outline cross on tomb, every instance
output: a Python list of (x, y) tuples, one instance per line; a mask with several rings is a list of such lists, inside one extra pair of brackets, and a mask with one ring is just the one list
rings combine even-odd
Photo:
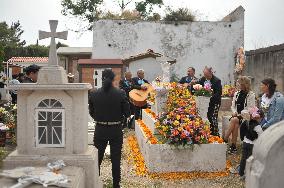
[(58, 20), (49, 20), (50, 28), (51, 32), (41, 31), (40, 29), (39, 34), (39, 40), (47, 38), (51, 38), (49, 53), (48, 67), (49, 66), (58, 66), (58, 62), (57, 58), (56, 47), (55, 38), (67, 40), (68, 31), (58, 32), (56, 32), (56, 29), (58, 24)]

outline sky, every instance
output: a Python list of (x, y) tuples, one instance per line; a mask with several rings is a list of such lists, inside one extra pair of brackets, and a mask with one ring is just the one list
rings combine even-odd
[[(245, 15), (245, 49), (248, 50), (280, 44), (284, 43), (284, 0), (164, 0), (164, 4), (175, 9), (185, 7), (190, 9), (197, 14), (200, 20), (209, 21), (217, 21), (221, 19), (239, 6), (243, 6), (246, 10)], [(61, 0), (0, 0), (0, 22), (5, 21), (10, 25), (13, 22), (19, 20), (24, 31), (22, 38), (26, 40), (28, 44), (35, 44), (38, 37), (38, 30), (49, 31), (49, 25), (48, 20), (55, 19), (59, 21), (57, 31), (69, 30), (68, 41), (61, 40), (59, 41), (73, 47), (91, 47), (93, 38), (91, 31), (86, 31), (79, 34), (71, 30), (81, 28), (77, 25), (86, 25), (78, 20), (63, 16), (61, 13)], [(102, 7), (106, 10), (110, 10), (119, 11), (119, 7), (115, 5), (114, 0), (106, 0)], [(48, 45), (50, 40), (49, 39), (39, 40), (39, 44)]]

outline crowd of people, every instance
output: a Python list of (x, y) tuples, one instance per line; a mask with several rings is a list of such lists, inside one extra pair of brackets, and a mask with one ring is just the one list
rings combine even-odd
[[(125, 72), (124, 78), (120, 80), (118, 89), (113, 85), (115, 75), (111, 69), (105, 69), (102, 74), (102, 87), (90, 92), (89, 93), (89, 113), (96, 123), (96, 127), (94, 137), (94, 145), (98, 150), (99, 166), (101, 165), (106, 147), (109, 142), (110, 147), (112, 167), (113, 183), (113, 187), (120, 187), (120, 179), (121, 181), (120, 168), (121, 152), (123, 141), (123, 127), (133, 128), (132, 124), (134, 119), (130, 118), (141, 119), (141, 109), (147, 108), (147, 105), (138, 107), (133, 104), (129, 96), (130, 91), (134, 89), (141, 90), (147, 90), (146, 83), (150, 83), (144, 77), (144, 72), (141, 68), (137, 72), (137, 76), (132, 78), (131, 72)], [(260, 85), (261, 90), (263, 94), (258, 103), (255, 94), (251, 88), (251, 80), (245, 76), (240, 76), (236, 82), (237, 90), (234, 95), (231, 108), (232, 113), (228, 130), (223, 138), (225, 142), (228, 142), (230, 136), (232, 137), (228, 152), (232, 154), (238, 152), (236, 147), (239, 130), (240, 130), (240, 137), (243, 142), (242, 147), (242, 155), (239, 170), (239, 175), (243, 177), (245, 168), (246, 160), (252, 153), (254, 142), (262, 132), (276, 123), (284, 119), (284, 96), (276, 90), (276, 84), (274, 80), (269, 78), (263, 80)], [(182, 84), (194, 93), (193, 85), (198, 84), (204, 85), (210, 84), (212, 91), (212, 95), (210, 99), (207, 117), (210, 123), (211, 135), (219, 136), (218, 123), (218, 114), (221, 103), (222, 89), (221, 80), (215, 76), (211, 67), (205, 67), (203, 70), (203, 75), (199, 80), (195, 75), (195, 71), (194, 67), (189, 67), (187, 71), (187, 76), (181, 78), (178, 84)], [(40, 68), (36, 65), (31, 65), (25, 69), (25, 74), (14, 75), (11, 84), (28, 83), (33, 83), (37, 82), (38, 72)], [(11, 89), (12, 103), (17, 103), (17, 91)], [(68, 77), (69, 82), (75, 82), (71, 73)]]

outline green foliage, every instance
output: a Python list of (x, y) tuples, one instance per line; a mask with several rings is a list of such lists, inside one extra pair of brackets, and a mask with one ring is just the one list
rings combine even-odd
[(15, 47), (24, 46), (26, 43), (24, 39), (22, 42), (20, 38), (24, 31), (21, 29), (21, 25), (20, 25), (19, 21), (16, 22), (11, 24), (10, 28), (6, 22), (0, 22), (0, 46), (4, 47), (9, 46)]
[(12, 47), (8, 46), (4, 48), (4, 60), (6, 61), (12, 57), (47, 57), (49, 52), (49, 47), (38, 45), (28, 45), (30, 46), (22, 47)]
[[(148, 19), (149, 16), (153, 20), (157, 20), (157, 15), (150, 16), (153, 11), (153, 7), (156, 6), (161, 7), (163, 4), (163, 0), (146, 0), (135, 2), (135, 10), (130, 11), (125, 9), (127, 5), (134, 1), (130, 0), (126, 1), (122, 0), (118, 0), (118, 5), (121, 9), (121, 13), (117, 14), (109, 11), (104, 13), (98, 9), (98, 6), (102, 4), (104, 0), (80, 0), (82, 1), (74, 0), (61, 0), (61, 4), (63, 8), (61, 12), (65, 16), (74, 16), (84, 21), (88, 21), (89, 25), (88, 29), (91, 29), (92, 23), (97, 19)], [(137, 11), (138, 13), (134, 12)]]
[(154, 13), (153, 16), (151, 16), (147, 17), (147, 21), (160, 21), (161, 19), (161, 18), (160, 14), (156, 13)]
[(120, 14), (117, 14), (109, 11), (105, 13), (101, 13), (100, 18), (101, 19), (117, 19), (134, 20), (141, 20), (141, 16), (140, 16), (139, 12), (136, 11), (132, 11), (126, 10)]
[(21, 39), (20, 38), (24, 31), (21, 28), (19, 21), (16, 22), (11, 24), (11, 26), (7, 26), (9, 25), (5, 22), (0, 22), (0, 64), (0, 71), (4, 70), (3, 69), (3, 65), (2, 62), (6, 60), (6, 48), (14, 48), (21, 47), (26, 44), (25, 40), (21, 41)]
[(135, 9), (139, 12), (142, 17), (147, 18), (152, 13), (153, 9), (154, 6), (158, 6), (160, 9), (163, 4), (163, 0), (144, 0), (146, 1), (136, 2), (136, 7)]
[(166, 21), (190, 21), (192, 22), (196, 20), (196, 16), (187, 8), (180, 8), (177, 10), (173, 10), (169, 8), (167, 9), (167, 13), (164, 19)]
[(67, 47), (69, 46), (63, 43), (59, 42), (56, 44), (56, 49), (58, 49), (60, 47)]
[(91, 30), (91, 23), (93, 23), (98, 17), (98, 13), (99, 11), (97, 9), (99, 5), (104, 1), (102, 0), (62, 0), (61, 3), (61, 4), (63, 8), (61, 12), (64, 16), (66, 16), (71, 15), (79, 18), (84, 21), (88, 21), (90, 24), (89, 30), (90, 28)]

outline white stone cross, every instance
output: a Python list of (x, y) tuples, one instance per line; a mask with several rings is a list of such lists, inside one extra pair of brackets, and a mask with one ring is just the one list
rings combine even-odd
[(57, 38), (67, 40), (68, 31), (58, 32), (56, 32), (56, 29), (58, 24), (58, 20), (49, 20), (50, 28), (51, 32), (41, 31), (40, 29), (39, 34), (39, 40), (47, 38), (49, 38), (50, 36), (51, 40), (50, 44), (49, 55), (48, 66), (58, 66), (58, 62), (57, 58), (56, 47), (55, 38)]

